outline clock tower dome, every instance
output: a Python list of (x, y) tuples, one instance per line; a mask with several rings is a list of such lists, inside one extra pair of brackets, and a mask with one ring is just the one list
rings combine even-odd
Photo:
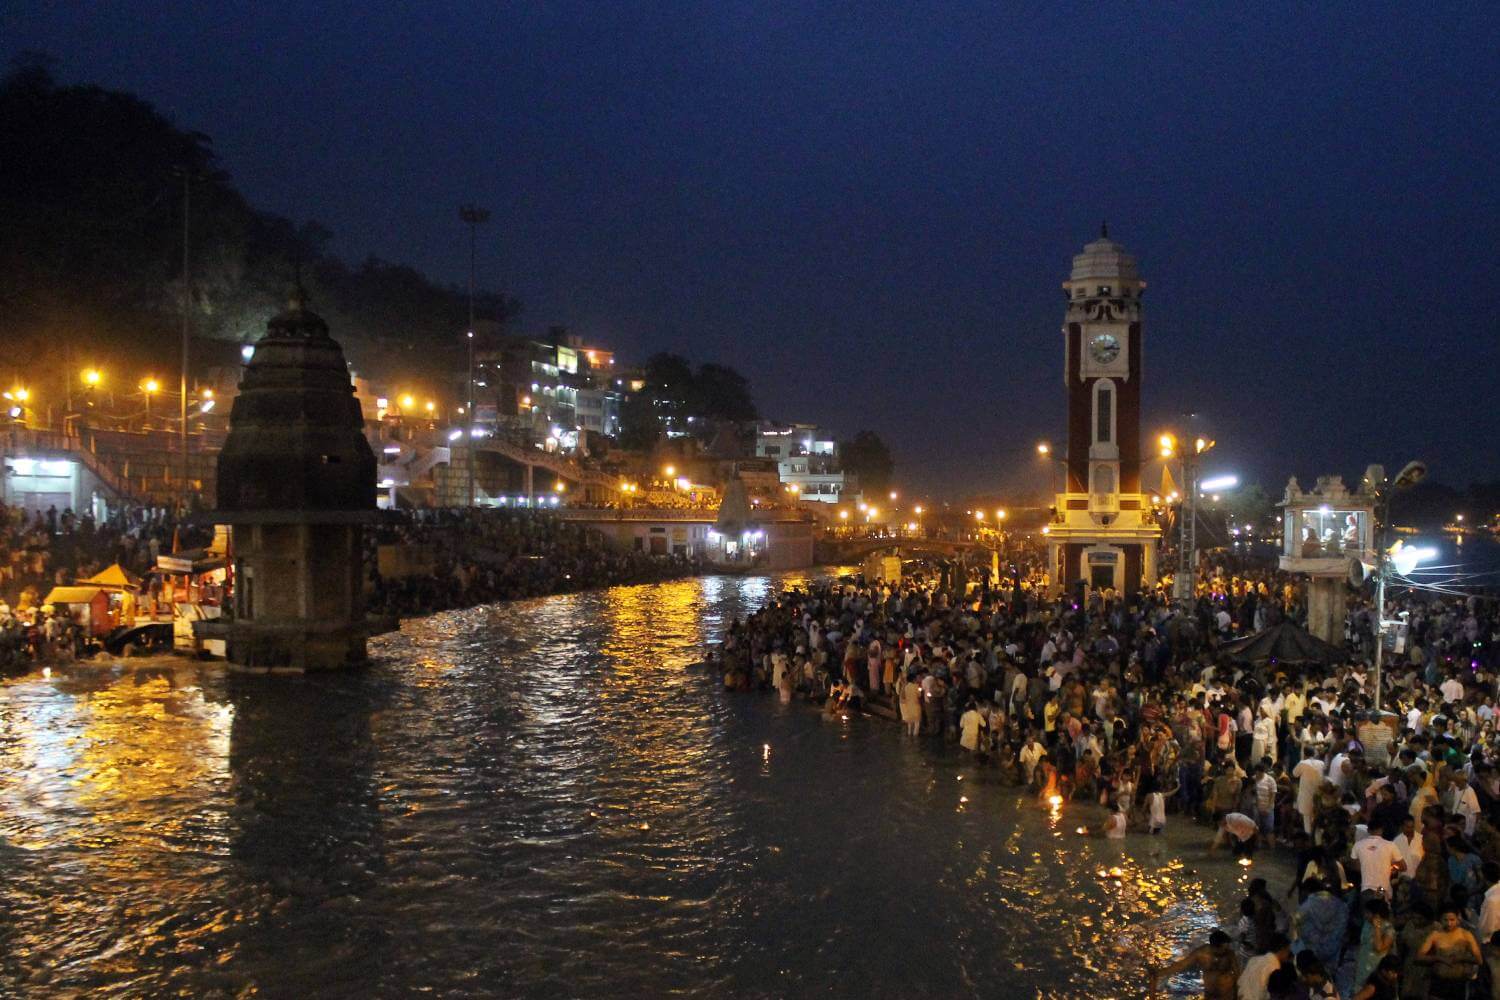
[(1159, 529), (1153, 521), (1148, 497), (1141, 493), (1140, 433), (1144, 282), (1140, 277), (1135, 258), (1110, 239), (1106, 228), (1074, 258), (1070, 277), (1062, 285), (1068, 302), (1064, 322), (1064, 374), (1068, 403), (1066, 480), (1057, 498), (1057, 515), (1048, 532), (1053, 578), (1059, 588), (1087, 587), (1132, 592), (1155, 583), (1155, 552)]

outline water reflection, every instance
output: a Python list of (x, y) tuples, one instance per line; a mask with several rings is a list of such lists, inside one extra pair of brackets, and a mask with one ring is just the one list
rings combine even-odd
[(1004, 988), (1020, 996), (1135, 995), (1144, 969), (1209, 927), (1242, 873), (1203, 859), (1187, 835), (1111, 844), (1076, 837), (1077, 808), (1050, 811), (938, 751), (916, 749), (890, 725), (865, 719), (835, 720), (769, 699), (732, 696), (691, 666), (725, 622), (767, 599), (771, 581), (729, 577), (565, 596), (435, 616), (376, 643), (374, 667), (362, 674), (270, 684), (175, 660), (134, 669), (77, 667), (0, 684), (0, 995), (388, 996), (418, 992), (517, 997), (604, 995), (848, 996), (977, 995)]

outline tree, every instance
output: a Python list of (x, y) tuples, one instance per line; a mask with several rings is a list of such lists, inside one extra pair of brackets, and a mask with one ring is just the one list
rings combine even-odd
[(734, 368), (706, 362), (699, 367), (691, 395), (690, 408), (694, 417), (709, 422), (724, 421), (737, 423), (756, 420), (758, 414), (750, 392), (748, 380)]
[(1247, 525), (1258, 530), (1263, 528), (1275, 515), (1275, 506), (1260, 485), (1256, 483), (1246, 485), (1229, 493), (1226, 498), (1225, 508), (1231, 520), (1236, 524)]
[(851, 440), (840, 443), (839, 449), (840, 461), (845, 472), (857, 476), (862, 491), (868, 494), (882, 494), (889, 489), (894, 469), (894, 460), (886, 443), (874, 431), (862, 430)]
[[(0, 85), (0, 311), (0, 341), (38, 374), (66, 380), (70, 363), (141, 372), (176, 356), (182, 297), (183, 175), (191, 182), (192, 330), (198, 339), (244, 342), (261, 334), (269, 317), (284, 308), (296, 272), (361, 374), (442, 385), (463, 365), (468, 311), (465, 290), (433, 282), (409, 266), (370, 259), (353, 268), (326, 252), (330, 233), (315, 223), (298, 223), (254, 209), (234, 187), (205, 135), (177, 128), (144, 100), (94, 86), (59, 86), (45, 58), (31, 54), (18, 59)], [(520, 307), (502, 294), (484, 293), (477, 298), (478, 315), (506, 322)]]

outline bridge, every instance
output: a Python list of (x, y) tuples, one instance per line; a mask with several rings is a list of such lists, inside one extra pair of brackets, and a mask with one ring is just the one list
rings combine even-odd
[(823, 563), (851, 565), (860, 563), (870, 556), (883, 553), (912, 557), (956, 558), (984, 548), (976, 542), (946, 539), (918, 538), (902, 538), (822, 539), (817, 544), (817, 559)]

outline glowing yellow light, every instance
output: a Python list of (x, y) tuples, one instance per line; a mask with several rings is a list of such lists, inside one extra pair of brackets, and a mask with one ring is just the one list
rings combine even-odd
[(1041, 533), (1044, 535), (1050, 534), (1050, 526), (1043, 526)]
[(914, 532), (917, 530), (917, 526), (916, 522), (909, 522), (906, 527), (909, 532)]
[(203, 399), (210, 399), (214, 398), (214, 391), (210, 388), (204, 388), (200, 390), (200, 397)]
[(522, 397), (521, 402), (523, 406), (531, 406), (531, 398), (528, 394)]
[(984, 511), (980, 510), (976, 510), (974, 513), (976, 520), (983, 521), (985, 517)]
[(996, 518), (1002, 520), (1006, 518), (1007, 514), (1006, 510), (1002, 509), (998, 509), (996, 512)]
[(1036, 447), (1038, 454), (1045, 456), (1050, 454), (1051, 449), (1049, 444), (1045, 442), (1040, 442)]
[(920, 516), (923, 512), (923, 508), (920, 504), (914, 507), (914, 513)]
[(889, 494), (889, 498), (893, 503), (898, 499), (898, 495), (897, 491), (892, 490)]
[(878, 508), (874, 507), (870, 507), (867, 512), (869, 518), (873, 518), (879, 515)]
[[(29, 390), (17, 387), (13, 392), (14, 400), (25, 403), (29, 398)], [(1458, 520), (1462, 520), (1461, 514)]]
[(435, 412), (435, 403), (430, 400), (425, 403), (425, 409), (429, 414)]
[(841, 520), (847, 520), (849, 516), (849, 510), (839, 510), (839, 516)]
[(1195, 443), (1196, 451), (1201, 453), (1213, 447), (1214, 442), (1201, 437), (1196, 439)]
[(1238, 859), (1238, 864), (1244, 867), (1250, 867), (1253, 863), (1253, 859), (1246, 857)]
[(1057, 794), (1049, 796), (1048, 801), (1049, 805), (1054, 808), (1059, 808), (1063, 802), (1063, 797)]
[(1160, 436), (1158, 440), (1160, 448), (1165, 451), (1171, 451), (1175, 446), (1175, 439), (1173, 435), (1164, 433)]
[(160, 384), (155, 378), (147, 378), (142, 384), (143, 389), (147, 394), (157, 392), (160, 388)]
[(400, 397), (399, 402), (402, 409), (411, 409), (415, 403), (414, 397), (409, 394), (405, 394)]
[(86, 384), (92, 386), (96, 386), (100, 384), (102, 380), (102, 373), (96, 369), (91, 368), (82, 371), (82, 381)]
[(676, 471), (674, 465), (668, 465), (664, 467), (664, 473), (667, 478), (671, 478), (675, 476)]
[(1154, 505), (1161, 503), (1161, 497), (1158, 495), (1153, 495), (1151, 501)]
[(557, 481), (554, 486), (554, 492), (558, 493), (562, 493), (566, 491), (566, 483), (562, 481)]

